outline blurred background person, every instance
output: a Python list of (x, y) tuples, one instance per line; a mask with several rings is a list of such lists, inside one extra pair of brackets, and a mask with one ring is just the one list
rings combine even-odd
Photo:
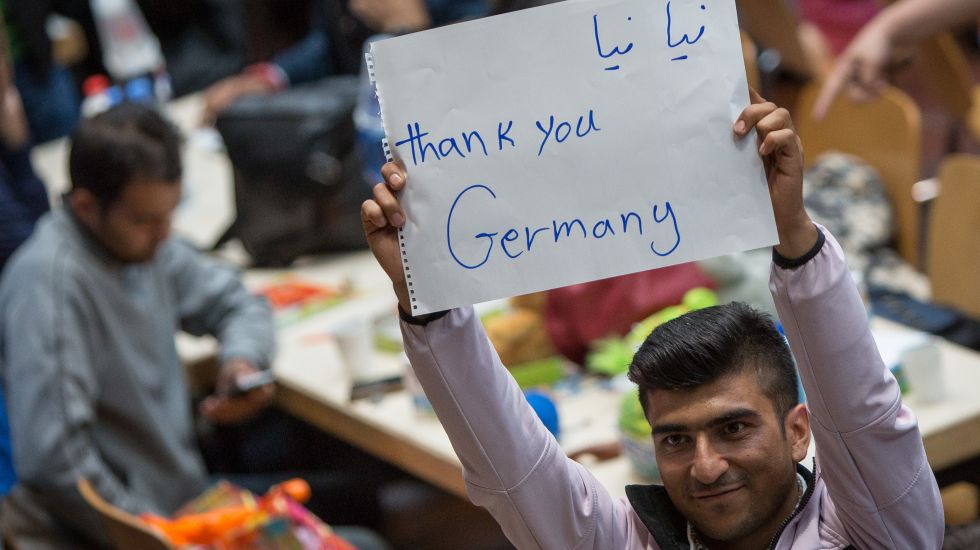
[[(69, 160), (72, 187), (63, 206), (48, 214), (8, 265), (0, 286), (0, 364), (6, 388), (14, 458), (20, 482), (2, 503), (2, 531), (21, 549), (110, 547), (99, 519), (74, 488), (78, 478), (86, 478), (103, 498), (127, 512), (167, 515), (205, 490), (214, 471), (208, 469), (197, 438), (192, 403), (174, 341), (175, 330), (216, 336), (222, 345), (216, 391), (199, 405), (199, 413), (218, 429), (259, 419), (272, 398), (271, 385), (237, 393), (235, 389), (242, 379), (270, 365), (276, 342), (272, 314), (266, 301), (246, 291), (234, 269), (206, 257), (181, 240), (170, 238), (170, 221), (181, 195), (180, 134), (155, 109), (127, 102), (80, 124), (74, 134)], [(360, 490), (370, 494), (368, 463), (357, 463), (363, 477), (341, 479), (328, 498), (354, 508)], [(273, 441), (258, 451), (267, 463), (274, 463), (282, 451), (296, 447), (296, 434), (266, 423), (260, 436)], [(246, 486), (260, 493), (291, 474), (253, 478), (264, 487)], [(312, 454), (322, 467), (328, 467), (336, 457), (325, 451)]]
[(249, 3), (238, 0), (139, 0), (138, 4), (144, 15), (149, 27), (159, 40), (174, 95), (179, 96), (199, 91), (216, 82), (240, 71), (246, 64), (246, 55), (248, 38), (245, 23)]
[(10, 60), (2, 14), (0, 14), (0, 274), (13, 251), (31, 234), (35, 223), (49, 208), (48, 196), (45, 188), (32, 169), (30, 158), (30, 131), (19, 93), (14, 83), (12, 66)]
[[(34, 173), (30, 163), (29, 131), (19, 95), (13, 82), (13, 72), (9, 58), (9, 51), (3, 16), (0, 12), (0, 279), (3, 274), (5, 265), (15, 249), (30, 235), (36, 222), (49, 208), (46, 190)], [(16, 482), (3, 386), (0, 381), (0, 502)]]
[(818, 117), (824, 116), (836, 96), (846, 88), (855, 100), (866, 100), (878, 95), (887, 83), (887, 72), (915, 46), (923, 40), (947, 28), (975, 19), (980, 12), (980, 0), (902, 0), (885, 8), (865, 25), (838, 58), (826, 80), (814, 108), (814, 114)]
[(355, 74), (361, 63), (360, 55), (363, 43), (371, 34), (403, 34), (467, 19), (487, 15), (489, 7), (485, 0), (353, 0), (349, 1), (319, 0), (314, 9), (315, 22), (311, 31), (297, 43), (275, 55), (270, 61), (251, 65), (240, 74), (222, 80), (207, 89), (205, 93), (205, 121), (210, 121), (226, 107), (242, 96), (273, 93), (291, 86), (315, 81), (334, 74)]
[(83, 0), (0, 0), (0, 9), (7, 20), (4, 24), (10, 43), (10, 56), (13, 66), (16, 85), (21, 95), (33, 140), (43, 142), (67, 135), (74, 128), (79, 116), (80, 94), (71, 71), (53, 58), (53, 43), (46, 28), (51, 14), (59, 13), (78, 21), (91, 21), (88, 2)]
[[(127, 104), (83, 123), (75, 134), (69, 161), (72, 185), (64, 206), (51, 213), (9, 263), (0, 286), (0, 357), (6, 388), (15, 462), (21, 481), (4, 502), (0, 520), (16, 545), (26, 548), (69, 548), (74, 544), (107, 545), (105, 532), (75, 489), (76, 479), (86, 477), (107, 501), (133, 513), (152, 511), (168, 513), (206, 488), (206, 471), (196, 446), (189, 397), (173, 341), (174, 328), (217, 333), (224, 344), (223, 385), (268, 363), (273, 349), (271, 316), (266, 305), (243, 290), (234, 272), (200, 256), (184, 243), (168, 239), (171, 214), (181, 196), (179, 136), (159, 115), (147, 108)], [(270, 399), (268, 389), (230, 402), (210, 403), (208, 412), (227, 422), (254, 414)]]

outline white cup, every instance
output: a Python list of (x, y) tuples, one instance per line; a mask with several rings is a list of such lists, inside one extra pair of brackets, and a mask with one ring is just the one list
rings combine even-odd
[(333, 331), (340, 352), (345, 364), (346, 371), (352, 383), (356, 384), (369, 380), (375, 361), (373, 334), (373, 324), (369, 318), (362, 316), (351, 317), (351, 318), (340, 327)]
[(919, 344), (904, 351), (901, 356), (901, 368), (908, 382), (910, 395), (918, 402), (924, 404), (930, 404), (939, 402), (946, 398), (947, 394), (939, 347), (934, 338), (930, 337)]

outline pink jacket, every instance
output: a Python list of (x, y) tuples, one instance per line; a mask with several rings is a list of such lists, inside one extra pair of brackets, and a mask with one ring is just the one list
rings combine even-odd
[[(810, 497), (783, 531), (773, 548), (806, 550), (854, 547), (862, 549), (940, 549), (943, 538), (943, 514), (937, 484), (928, 464), (914, 414), (902, 404), (897, 383), (882, 362), (868, 326), (867, 312), (852, 282), (839, 245), (830, 235), (815, 257), (796, 269), (771, 268), (770, 287), (793, 351), (807, 396), (817, 453), (816, 481)], [(457, 309), (425, 326), (402, 323), (407, 352), (418, 378), (448, 434), (461, 461), (471, 501), (489, 510), (517, 548), (578, 549), (661, 549), (626, 498), (613, 498), (583, 466), (567, 458), (550, 433), (544, 428), (497, 357), (472, 309)]]

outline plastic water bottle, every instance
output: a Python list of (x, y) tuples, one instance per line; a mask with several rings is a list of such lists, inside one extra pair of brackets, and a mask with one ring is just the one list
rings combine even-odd
[[(361, 160), (362, 176), (365, 182), (372, 186), (382, 180), (381, 169), (387, 160), (381, 143), (385, 136), (380, 111), (380, 105), (365, 62), (362, 60), (358, 98), (354, 111), (353, 116), (356, 133), (356, 148)], [(371, 38), (365, 43), (364, 52), (369, 51), (370, 42), (389, 37), (385, 35), (379, 35)]]
[(123, 100), (123, 95), (121, 90), (116, 86), (112, 85), (111, 81), (104, 75), (94, 75), (87, 78), (84, 82), (82, 87), (84, 98), (81, 104), (81, 112), (84, 117), (91, 117), (107, 110)]
[(103, 62), (115, 82), (124, 82), (149, 75), (158, 78), (165, 73), (165, 62), (158, 39), (150, 30), (142, 13), (134, 0), (89, 0), (103, 52)]
[(141, 77), (127, 82), (125, 86), (125, 95), (127, 100), (134, 103), (153, 104), (155, 100), (154, 84), (149, 77)]

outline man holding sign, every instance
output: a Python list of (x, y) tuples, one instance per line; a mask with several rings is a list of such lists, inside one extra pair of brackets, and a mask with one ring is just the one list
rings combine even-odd
[[(866, 313), (835, 239), (810, 221), (802, 202), (803, 152), (788, 112), (755, 96), (733, 125), (737, 140), (745, 144), (756, 129), (779, 239), (774, 249), (770, 286), (808, 397), (808, 406), (797, 402), (793, 365), (786, 346), (768, 318), (743, 305), (732, 304), (689, 313), (654, 330), (635, 356), (630, 369), (651, 427), (664, 486), (628, 486), (628, 499), (611, 497), (584, 467), (569, 459), (540, 422), (497, 357), (471, 307), (413, 318), (397, 229), (409, 222), (396, 195), (407, 188), (405, 170), (392, 162), (384, 167), (385, 182), (375, 187), (375, 199), (362, 205), (362, 217), (370, 247), (393, 283), (403, 317), (402, 331), (413, 368), (461, 459), (471, 501), (488, 509), (518, 548), (687, 549), (940, 548), (944, 534), (938, 486), (929, 467), (914, 415), (902, 405), (898, 385), (881, 361), (868, 326)], [(818, 454), (813, 472), (798, 464), (806, 456), (812, 428)]]

